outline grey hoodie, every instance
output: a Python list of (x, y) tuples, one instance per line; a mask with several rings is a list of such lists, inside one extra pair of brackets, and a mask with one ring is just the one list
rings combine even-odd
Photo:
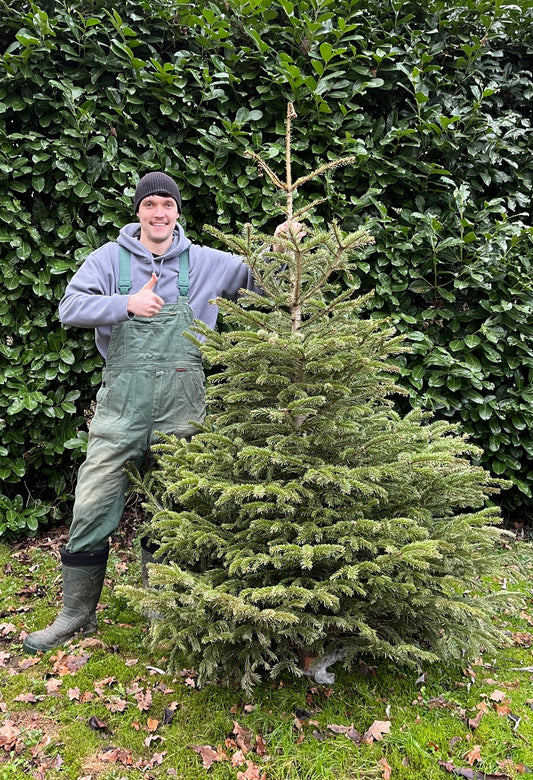
[(131, 254), (130, 273), (132, 286), (129, 294), (137, 293), (151, 278), (153, 272), (159, 277), (153, 291), (167, 303), (175, 303), (178, 296), (177, 279), (179, 254), (189, 246), (190, 271), (189, 302), (195, 317), (214, 329), (219, 308), (208, 301), (219, 296), (236, 301), (240, 289), (254, 289), (253, 278), (250, 268), (237, 257), (229, 253), (193, 244), (186, 237), (181, 226), (176, 224), (172, 245), (164, 255), (154, 259), (150, 251), (140, 243), (140, 224), (132, 223), (121, 229), (116, 242), (109, 242), (90, 254), (72, 278), (59, 305), (59, 317), (64, 324), (95, 329), (96, 345), (101, 354), (106, 357), (112, 326), (131, 317), (127, 311), (128, 295), (121, 295), (118, 290), (119, 270), (119, 245), (128, 249)]

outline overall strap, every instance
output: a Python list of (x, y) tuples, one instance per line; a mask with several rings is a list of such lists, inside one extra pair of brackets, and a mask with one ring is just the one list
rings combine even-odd
[(125, 247), (121, 246), (119, 248), (119, 276), (118, 287), (121, 295), (127, 295), (131, 289), (130, 268), (130, 252)]
[(179, 255), (179, 272), (177, 282), (180, 297), (188, 298), (189, 284), (189, 249), (187, 248)]
[[(118, 287), (121, 295), (127, 295), (131, 289), (130, 268), (130, 253), (124, 246), (119, 246), (119, 276)], [(179, 292), (179, 296), (187, 298), (189, 289), (189, 249), (187, 248), (179, 255), (179, 271), (177, 279), (177, 284)]]

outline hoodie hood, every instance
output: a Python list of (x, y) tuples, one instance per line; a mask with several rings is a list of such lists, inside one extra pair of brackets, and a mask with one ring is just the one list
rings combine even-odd
[[(125, 248), (142, 262), (152, 263), (152, 253), (140, 242), (141, 228), (140, 223), (131, 223), (126, 225), (121, 229), (117, 238), (117, 243)], [(191, 241), (185, 236), (183, 229), (180, 224), (176, 224), (173, 235), (173, 240), (169, 249), (160, 257), (166, 260), (171, 260), (177, 257), (186, 249), (191, 245)]]

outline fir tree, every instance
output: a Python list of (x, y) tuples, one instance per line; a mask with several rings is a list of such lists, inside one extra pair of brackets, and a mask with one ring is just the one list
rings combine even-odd
[(144, 488), (151, 532), (160, 542), (160, 563), (151, 566), (151, 591), (129, 591), (139, 609), (159, 613), (151, 626), (152, 645), (168, 654), (170, 665), (191, 664), (198, 669), (200, 682), (218, 679), (238, 680), (244, 688), (284, 670), (302, 675), (302, 657), (334, 653), (348, 665), (358, 656), (417, 664), (443, 659), (462, 659), (494, 641), (489, 594), (473, 594), (481, 576), (497, 571), (498, 511), (487, 503), (497, 484), (470, 460), (476, 449), (448, 423), (429, 418), (416, 410), (401, 418), (390, 399), (398, 390), (391, 356), (405, 348), (385, 323), (369, 316), (370, 297), (356, 298), (350, 281), (354, 254), (373, 239), (364, 230), (346, 236), (334, 221), (326, 231), (309, 227), (303, 237), (298, 224), (315, 204), (294, 211), (295, 191), (323, 171), (354, 162), (349, 158), (330, 163), (293, 182), (291, 172), (291, 123), (295, 115), (290, 104), (287, 117), (287, 171), (283, 182), (258, 155), (249, 153), (284, 195), (288, 230), (274, 239), (246, 225), (241, 235), (230, 236), (208, 229), (252, 267), (263, 294), (247, 293), (238, 303), (216, 300), (231, 328), (217, 333), (197, 322), (205, 362), (218, 370), (208, 378), (208, 415), (198, 434), (189, 442), (168, 437), (157, 447), (157, 468)]

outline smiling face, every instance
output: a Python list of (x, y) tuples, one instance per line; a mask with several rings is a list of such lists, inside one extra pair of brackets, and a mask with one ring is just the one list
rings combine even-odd
[(163, 254), (172, 244), (172, 234), (179, 214), (176, 201), (171, 196), (157, 195), (150, 195), (142, 200), (139, 206), (137, 214), (141, 227), (141, 235), (140, 240), (142, 244), (155, 254)]

